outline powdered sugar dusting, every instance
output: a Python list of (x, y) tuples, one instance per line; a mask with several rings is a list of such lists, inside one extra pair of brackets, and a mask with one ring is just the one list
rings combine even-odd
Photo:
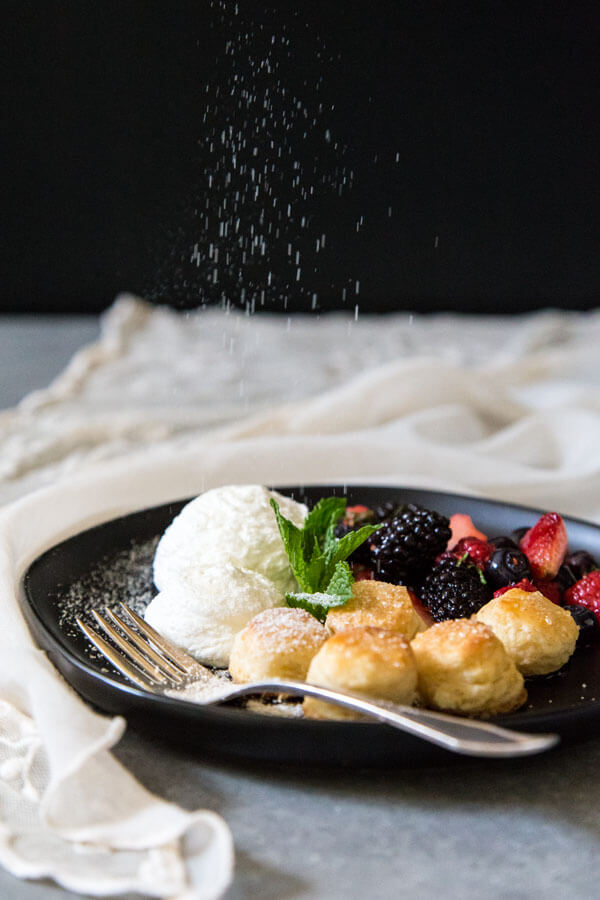
[(254, 617), (247, 627), (252, 632), (266, 642), (272, 652), (284, 651), (293, 646), (305, 646), (310, 647), (321, 644), (327, 637), (327, 631), (316, 618), (304, 610), (285, 607), (276, 607), (265, 611)]
[(58, 601), (59, 609), (59, 626), (69, 636), (79, 636), (79, 630), (74, 619), (78, 617), (93, 624), (91, 609), (108, 609), (119, 612), (119, 602), (124, 602), (141, 616), (156, 592), (152, 578), (152, 561), (159, 538), (154, 538), (143, 542), (132, 541), (129, 548), (113, 555), (108, 555), (99, 560), (81, 579), (76, 580), (62, 591)]

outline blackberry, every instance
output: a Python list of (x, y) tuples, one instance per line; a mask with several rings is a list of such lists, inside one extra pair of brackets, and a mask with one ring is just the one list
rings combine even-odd
[(376, 579), (395, 583), (414, 583), (445, 548), (451, 536), (449, 519), (438, 513), (413, 504), (408, 504), (399, 508), (393, 518), (385, 521), (382, 527), (370, 537), (370, 555)]
[[(334, 534), (339, 539), (349, 532), (368, 524), (372, 525), (381, 523), (392, 516), (399, 507), (389, 501), (372, 509), (365, 506), (349, 506), (344, 517), (335, 529)], [(348, 558), (349, 563), (370, 568), (372, 564), (369, 542), (365, 540)]]
[(480, 572), (476, 566), (447, 556), (441, 560), (424, 579), (419, 592), (419, 599), (428, 609), (435, 621), (459, 618), (467, 618), (476, 612), (491, 599), (492, 593), (491, 588), (482, 580)]
[(375, 507), (374, 510), (375, 521), (378, 523), (382, 523), (386, 520), (393, 518), (396, 513), (399, 512), (402, 507), (390, 501), (387, 501), (382, 504)]

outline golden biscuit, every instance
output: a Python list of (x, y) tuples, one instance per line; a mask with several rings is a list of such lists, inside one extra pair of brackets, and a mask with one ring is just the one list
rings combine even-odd
[(334, 633), (354, 627), (372, 626), (399, 632), (409, 641), (419, 632), (425, 630), (426, 625), (414, 607), (407, 589), (403, 586), (369, 580), (361, 580), (353, 584), (353, 595), (347, 603), (342, 606), (333, 608), (327, 613), (326, 624), (329, 630)]
[(543, 675), (555, 671), (565, 664), (575, 649), (579, 629), (569, 612), (551, 601), (539, 592), (529, 592), (514, 588), (486, 603), (473, 617), (488, 625), (500, 639), (519, 670), (526, 676)]
[[(326, 641), (312, 660), (306, 680), (316, 685), (358, 693), (403, 704), (411, 704), (416, 696), (417, 674), (413, 655), (409, 644), (400, 633), (373, 627), (364, 627), (345, 630), (335, 634)], [(312, 718), (329, 719), (360, 719), (361, 715), (307, 696), (303, 705), (305, 715)]]
[(425, 706), (441, 710), (475, 716), (495, 715), (508, 712), (522, 705), (527, 697), (523, 677), (492, 630), (482, 623), (466, 619), (456, 619), (438, 623), (416, 637), (411, 644), (417, 665), (419, 693)]
[(311, 614), (299, 608), (277, 607), (265, 610), (257, 615), (235, 636), (229, 662), (229, 670), (234, 681), (244, 683), (249, 681), (273, 678), (284, 678), (305, 681), (311, 659), (328, 637), (325, 627)]

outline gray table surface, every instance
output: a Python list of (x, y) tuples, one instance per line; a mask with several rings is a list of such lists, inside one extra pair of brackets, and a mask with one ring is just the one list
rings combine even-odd
[[(258, 898), (262, 900), (341, 900), (345, 898), (396, 898), (481, 900), (520, 900), (524, 898), (597, 898), (599, 894), (596, 861), (600, 848), (600, 740), (591, 740), (538, 757), (500, 764), (463, 760), (453, 766), (390, 771), (293, 771), (204, 760), (194, 749), (172, 746), (128, 730), (115, 754), (149, 789), (187, 808), (207, 807), (222, 813), (233, 831), (237, 854), (235, 881), (225, 899)], [(97, 319), (0, 318), (0, 408), (11, 405), (31, 389), (43, 386), (63, 368), (74, 351), (98, 333)], [(0, 869), (0, 897), (15, 900), (63, 900), (79, 896), (45, 882), (21, 882)]]

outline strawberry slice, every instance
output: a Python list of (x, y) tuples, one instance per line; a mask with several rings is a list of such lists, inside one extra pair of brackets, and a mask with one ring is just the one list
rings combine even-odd
[(568, 550), (568, 538), (566, 528), (562, 519), (558, 513), (551, 512), (542, 515), (535, 525), (526, 532), (521, 539), (520, 544), (521, 549), (528, 558), (533, 576), (538, 579), (552, 579), (556, 576)]
[(482, 541), (487, 541), (487, 537), (484, 533), (477, 529), (469, 515), (461, 513), (455, 513), (450, 518), (451, 537), (446, 548), (451, 550), (462, 538), (471, 537), (477, 538)]
[(367, 524), (371, 522), (374, 516), (373, 512), (369, 507), (362, 505), (347, 506), (343, 519), (341, 524), (349, 528), (355, 528), (363, 524)]

